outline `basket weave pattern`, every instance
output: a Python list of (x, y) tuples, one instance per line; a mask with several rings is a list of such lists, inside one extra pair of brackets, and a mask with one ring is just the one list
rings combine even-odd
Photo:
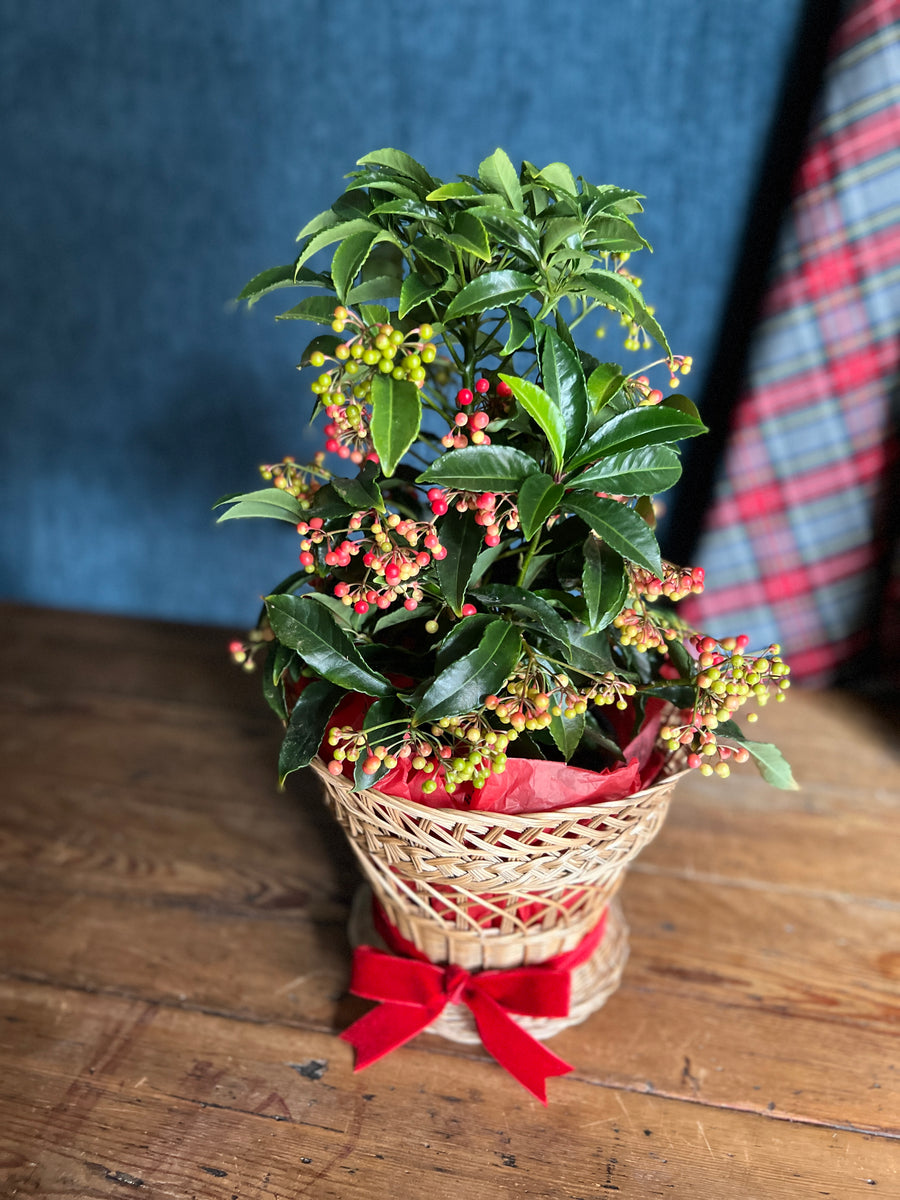
[[(324, 784), (328, 803), (347, 834), (365, 876), (391, 923), (434, 963), (454, 963), (469, 970), (505, 968), (539, 963), (573, 949), (597, 923), (621, 884), (624, 868), (659, 831), (680, 773), (669, 774), (661, 782), (621, 800), (589, 806), (513, 816), (494, 812), (431, 808), (371, 790), (354, 792), (346, 778), (332, 776), (318, 759), (312, 763)], [(604, 939), (611, 962), (612, 929)]]

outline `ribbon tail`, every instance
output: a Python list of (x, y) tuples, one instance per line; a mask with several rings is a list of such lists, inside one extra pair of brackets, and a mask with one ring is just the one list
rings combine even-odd
[(350, 1043), (356, 1051), (354, 1070), (359, 1071), (406, 1043), (427, 1027), (436, 1017), (445, 1005), (439, 1007), (383, 1002), (360, 1018), (340, 1034), (340, 1038)]
[(465, 1002), (473, 1013), (482, 1043), (491, 1056), (540, 1101), (547, 1106), (546, 1078), (567, 1074), (574, 1068), (548, 1049), (513, 1020), (502, 1006), (491, 997), (476, 989), (471, 989), (465, 997)]

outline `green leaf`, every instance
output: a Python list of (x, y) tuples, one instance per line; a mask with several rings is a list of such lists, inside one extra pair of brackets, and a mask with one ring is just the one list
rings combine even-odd
[(276, 320), (291, 319), (303, 319), (330, 326), (334, 320), (334, 310), (337, 304), (336, 297), (332, 296), (316, 296), (308, 297), (292, 308), (278, 315)]
[(583, 519), (611, 548), (623, 557), (642, 566), (656, 576), (661, 578), (662, 568), (659, 549), (653, 532), (641, 518), (622, 503), (606, 498), (599, 498), (588, 492), (575, 491), (567, 494), (565, 503), (566, 507)]
[(393, 475), (397, 465), (417, 437), (421, 423), (422, 407), (418, 389), (409, 380), (395, 380), (392, 376), (378, 374), (372, 380), (370, 396), (372, 407), (372, 416), (370, 426), (375, 450), (379, 457), (382, 473), (386, 476)]
[(485, 273), (466, 284), (454, 298), (448, 307), (445, 316), (445, 322), (468, 315), (479, 314), (490, 309), (507, 306), (525, 298), (537, 285), (532, 278), (520, 272), (509, 270), (498, 270)]
[(424, 236), (420, 236), (411, 243), (411, 250), (419, 257), (447, 272), (451, 272), (454, 268), (454, 260), (452, 251), (446, 243), (437, 238)]
[(619, 273), (603, 269), (598, 269), (574, 277), (571, 281), (572, 285), (581, 285), (597, 299), (630, 317), (661, 345), (668, 357), (672, 354), (664, 333), (646, 306), (641, 293), (634, 283)]
[(664, 398), (661, 403), (661, 407), (674, 409), (702, 423), (702, 419), (699, 411), (697, 407), (691, 399), (684, 395), (676, 393)]
[(596, 674), (615, 669), (611, 653), (608, 634), (603, 631), (592, 633), (586, 632), (584, 626), (576, 622), (569, 622), (569, 632), (571, 652), (569, 662), (574, 669)]
[(399, 276), (391, 275), (385, 275), (365, 280), (357, 285), (348, 293), (347, 300), (348, 305), (358, 306), (363, 303), (382, 300), (392, 300), (398, 297), (401, 291), (402, 281)]
[(509, 609), (540, 627), (558, 641), (563, 649), (568, 649), (568, 636), (565, 621), (546, 600), (523, 588), (504, 584), (494, 584), (478, 589), (473, 595), (476, 602), (491, 606)]
[(403, 282), (400, 294), (398, 316), (402, 318), (419, 305), (431, 298), (444, 286), (442, 282), (436, 283), (430, 283), (425, 280), (414, 271), (410, 271)]
[(360, 307), (359, 314), (364, 323), (371, 329), (376, 325), (388, 323), (390, 317), (390, 313), (387, 307), (379, 304), (365, 304)]
[(564, 759), (568, 762), (581, 742), (585, 729), (585, 714), (581, 713), (569, 718), (563, 713), (559, 716), (551, 716), (549, 730), (553, 739)]
[(505, 344), (500, 352), (503, 357), (507, 357), (523, 346), (532, 337), (534, 328), (531, 316), (525, 309), (517, 305), (510, 305), (507, 309), (507, 315), (509, 323), (509, 334)]
[(569, 196), (575, 196), (577, 192), (577, 185), (571, 170), (564, 162), (553, 162), (541, 169), (537, 174), (537, 178), (546, 184), (551, 192), (557, 196), (561, 192)]
[(335, 225), (339, 223), (339, 218), (333, 209), (328, 209), (309, 220), (298, 233), (296, 237), (296, 241), (301, 241)]
[(435, 676), (416, 706), (416, 723), (421, 724), (472, 712), (480, 708), (487, 696), (498, 690), (512, 672), (522, 652), (521, 636), (515, 628), (504, 620), (495, 620), (487, 625), (477, 647)]
[(381, 491), (375, 479), (378, 467), (373, 463), (366, 461), (356, 478), (332, 477), (331, 485), (342, 499), (346, 501), (356, 511), (374, 508), (381, 513), (385, 511), (384, 503)]
[(351, 236), (364, 232), (371, 231), (376, 233), (380, 231), (379, 226), (367, 218), (355, 218), (324, 229), (313, 236), (306, 245), (296, 261), (295, 269), (299, 267), (320, 250), (339, 241), (343, 241)]
[(238, 301), (246, 300), (251, 307), (260, 297), (269, 292), (287, 286), (295, 286), (294, 271), (294, 263), (285, 265), (269, 268), (256, 275), (246, 284), (237, 297)]
[(261, 680), (264, 697), (271, 708), (281, 720), (286, 721), (288, 717), (281, 682), (282, 675), (289, 662), (294, 656), (294, 652), (273, 640), (269, 645), (261, 674)]
[(687, 414), (658, 405), (632, 409), (611, 418), (588, 438), (568, 465), (572, 469), (614, 452), (636, 449), (648, 446), (672, 443), (707, 432), (706, 425)]
[(457, 181), (443, 184), (426, 195), (426, 201), (435, 202), (455, 198), (480, 197), (478, 190), (469, 183), (462, 181)]
[(468, 208), (469, 215), (477, 217), (484, 225), (488, 232), (497, 242), (517, 251), (536, 267), (540, 265), (541, 258), (539, 232), (538, 228), (530, 218), (512, 209), (496, 205), (479, 205)]
[(394, 215), (420, 221), (441, 222), (443, 217), (441, 210), (435, 208), (418, 199), (404, 199), (400, 198), (385, 202), (373, 210), (373, 215)]
[(518, 499), (518, 510), (522, 533), (526, 540), (530, 541), (553, 513), (557, 511), (565, 490), (562, 484), (558, 484), (549, 476), (543, 473), (537, 473), (526, 478), (520, 487)]
[(346, 238), (337, 249), (332, 260), (332, 275), (335, 289), (342, 303), (346, 304), (351, 286), (377, 240), (381, 237), (376, 231), (369, 229)]
[(606, 215), (592, 218), (585, 227), (584, 245), (596, 249), (613, 252), (634, 251), (650, 247), (648, 242), (638, 233), (631, 221), (626, 218)]
[(484, 446), (470, 446), (441, 455), (418, 477), (416, 481), (437, 484), (453, 489), (471, 491), (515, 492), (527, 476), (540, 472), (540, 467), (534, 459), (512, 447), (497, 445)]
[(466, 590), (470, 582), (475, 564), (484, 545), (484, 529), (475, 523), (472, 512), (459, 513), (454, 506), (441, 518), (438, 525), (438, 535), (447, 552), (446, 557), (433, 563), (433, 568), (439, 582), (444, 599), (458, 616), (465, 600)]
[(577, 356), (554, 330), (547, 328), (543, 337), (540, 356), (542, 381), (544, 390), (555, 399), (562, 417), (565, 431), (565, 444), (564, 457), (570, 455), (581, 443), (587, 424), (587, 396), (586, 385), (580, 362)]
[(491, 260), (491, 251), (488, 237), (484, 225), (476, 218), (463, 209), (455, 215), (452, 231), (440, 231), (440, 236), (453, 245), (466, 252), (470, 253), (486, 262)]
[(267, 597), (265, 602), (269, 620), (276, 637), (286, 645), (298, 651), (302, 658), (325, 679), (348, 690), (358, 691), (367, 695), (382, 696), (390, 694), (395, 690), (385, 677), (368, 666), (351, 640), (337, 625), (329, 610), (303, 596), (283, 595)]
[(719, 723), (716, 731), (718, 735), (737, 742), (748, 750), (764, 780), (771, 785), (782, 790), (799, 790), (799, 786), (794, 779), (790, 766), (776, 746), (769, 743), (762, 743), (748, 740), (735, 721), (730, 719)]
[(227, 503), (233, 506), (219, 517), (217, 523), (233, 519), (256, 517), (266, 517), (280, 519), (295, 525), (304, 517), (304, 511), (296, 498), (289, 493), (273, 487), (269, 487), (249, 493), (222, 498), (212, 506), (215, 508)]
[(358, 166), (375, 165), (384, 167), (413, 181), (427, 193), (433, 190), (440, 185), (440, 181), (435, 179), (426, 171), (424, 167), (405, 152), (390, 148), (384, 148), (372, 152), (357, 161)]
[(436, 674), (440, 674), (444, 669), (473, 650), (477, 648), (487, 627), (494, 620), (489, 614), (477, 613), (464, 618), (453, 625), (442, 640), (436, 654), (435, 665)]
[(568, 480), (569, 486), (629, 496), (637, 496), (665, 491), (676, 483), (681, 474), (681, 464), (677, 453), (667, 446), (652, 446), (615, 453), (606, 456), (578, 476)]
[(529, 380), (500, 373), (499, 377), (510, 387), (517, 401), (528, 413), (545, 434), (549, 442), (557, 471), (563, 467), (567, 432), (564, 416), (553, 397)]
[(517, 171), (503, 149), (497, 148), (493, 154), (484, 160), (479, 166), (478, 174), (487, 191), (495, 191), (506, 197), (507, 201), (513, 209), (522, 212), (524, 207), (522, 191)]
[(617, 363), (600, 363), (591, 374), (587, 381), (587, 388), (594, 414), (598, 413), (621, 389), (626, 377), (621, 371)]
[(301, 768), (308, 766), (318, 751), (335, 708), (346, 693), (345, 689), (324, 680), (316, 680), (307, 685), (295, 702), (279, 755), (278, 768), (279, 784), (282, 785), (289, 774)]
[(333, 357), (335, 349), (345, 339), (335, 334), (320, 334), (313, 337), (302, 352), (300, 360), (300, 367), (310, 366), (310, 356), (316, 351), (320, 351), (327, 356)]
[(629, 582), (622, 557), (592, 534), (585, 540), (584, 547), (585, 558), (582, 581), (582, 592), (586, 603), (589, 631), (595, 632), (606, 627), (618, 614), (624, 606), (629, 591)]

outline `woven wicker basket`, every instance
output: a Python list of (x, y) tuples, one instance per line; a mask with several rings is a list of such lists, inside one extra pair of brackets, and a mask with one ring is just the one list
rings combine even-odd
[[(573, 1004), (568, 1019), (516, 1018), (537, 1037), (548, 1037), (599, 1008), (618, 985), (627, 956), (627, 930), (615, 897), (627, 865), (660, 830), (674, 787), (683, 772), (669, 773), (659, 783), (618, 801), (515, 816), (492, 812), (431, 808), (372, 790), (354, 792), (346, 778), (332, 776), (318, 759), (312, 764), (323, 782), (328, 803), (349, 838), (364, 875), (390, 922), (432, 962), (456, 964), (469, 970), (506, 968), (539, 963), (574, 949), (610, 908), (606, 933), (593, 957), (573, 973)], [(456, 1041), (479, 1040), (466, 1008), (450, 1005), (431, 1029)], [(355, 940), (378, 944), (367, 917), (367, 901), (355, 905), (351, 934)]]

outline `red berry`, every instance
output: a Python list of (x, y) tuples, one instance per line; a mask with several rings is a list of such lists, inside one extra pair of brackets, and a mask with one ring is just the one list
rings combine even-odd
[(369, 611), (369, 604), (363, 600), (359, 600), (354, 605), (355, 612), (362, 615)]
[(458, 404), (465, 406), (470, 404), (473, 402), (474, 398), (472, 391), (467, 388), (461, 388), (458, 392), (456, 397)]
[(490, 382), (485, 378), (481, 378), (476, 381), (475, 386), (476, 393), (484, 394), (490, 390)]
[(461, 616), (469, 616), (474, 615), (477, 611), (476, 607), (471, 603), (467, 603), (462, 606), (461, 611)]
[(497, 384), (496, 393), (499, 398), (505, 399), (512, 395), (512, 390), (508, 384), (502, 380)]

